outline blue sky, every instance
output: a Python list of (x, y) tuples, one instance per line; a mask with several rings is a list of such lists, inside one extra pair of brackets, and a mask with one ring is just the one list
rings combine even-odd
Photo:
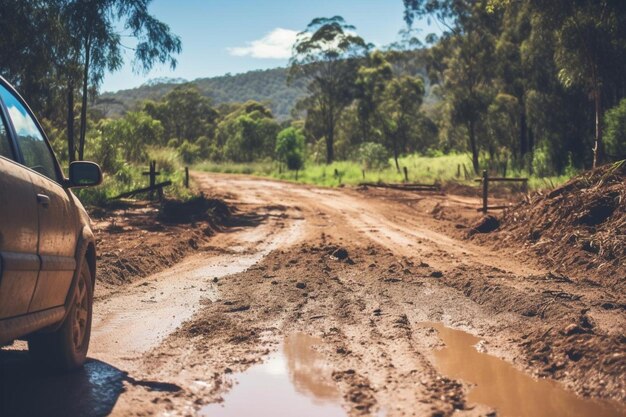
[[(398, 31), (404, 27), (402, 0), (315, 0), (309, 1), (287, 0), (154, 0), (149, 9), (159, 19), (170, 25), (172, 31), (181, 37), (184, 51), (179, 55), (177, 69), (173, 71), (166, 66), (157, 67), (147, 74), (134, 74), (130, 63), (132, 55), (128, 54), (125, 66), (120, 70), (105, 77), (101, 92), (137, 87), (153, 77), (179, 77), (191, 80), (197, 78), (239, 73), (251, 70), (269, 68), (286, 65), (288, 61), (288, 48), (294, 35), (305, 28), (313, 18), (340, 15), (349, 23), (356, 26), (358, 34), (376, 45), (386, 45), (398, 39)], [(426, 26), (424, 32), (429, 32)]]

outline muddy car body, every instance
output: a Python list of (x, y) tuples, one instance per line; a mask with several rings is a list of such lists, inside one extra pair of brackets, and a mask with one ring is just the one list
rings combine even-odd
[(96, 263), (95, 241), (87, 212), (69, 189), (99, 184), (103, 178), (100, 169), (96, 164), (85, 162), (70, 163), (69, 178), (65, 177), (43, 130), (29, 107), (12, 86), (0, 77), (0, 346), (19, 338), (28, 339), (30, 351), (34, 358), (56, 368), (67, 369), (78, 367), (84, 362), (89, 342), (93, 293)]

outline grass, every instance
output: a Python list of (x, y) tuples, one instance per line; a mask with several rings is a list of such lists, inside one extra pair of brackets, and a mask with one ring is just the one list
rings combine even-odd
[[(104, 206), (112, 198), (126, 192), (149, 186), (149, 177), (141, 174), (148, 170), (147, 164), (144, 166), (125, 164), (117, 173), (104, 173), (103, 183), (98, 187), (78, 189), (74, 192), (84, 205)], [(166, 168), (160, 168), (157, 164), (157, 170), (161, 173), (156, 179), (157, 184), (158, 183), (170, 180), (173, 184), (164, 188), (164, 195), (168, 198), (174, 198), (182, 200), (187, 200), (193, 196), (191, 191), (184, 187), (184, 169), (177, 164)]]
[[(305, 168), (297, 173), (297, 180), (295, 171), (280, 171), (277, 163), (269, 162), (256, 162), (247, 164), (204, 162), (195, 165), (194, 169), (210, 172), (253, 175), (322, 186), (334, 187), (341, 184), (354, 185), (364, 182), (376, 182), (399, 183), (404, 181), (403, 167), (407, 168), (409, 182), (426, 183), (439, 183), (456, 182), (471, 185), (476, 185), (473, 179), (477, 177), (472, 172), (472, 166), (470, 156), (466, 154), (451, 154), (432, 157), (413, 154), (400, 158), (399, 163), (401, 170), (399, 174), (392, 160), (388, 168), (377, 170), (363, 170), (359, 163), (351, 161), (338, 161), (329, 165), (308, 163)], [(527, 172), (521, 171), (509, 171), (507, 177), (529, 177), (529, 189), (538, 189), (553, 188), (566, 182), (571, 177), (566, 175), (560, 176), (543, 177), (529, 176)], [(465, 170), (469, 177), (465, 179)], [(460, 177), (457, 176), (460, 168)]]

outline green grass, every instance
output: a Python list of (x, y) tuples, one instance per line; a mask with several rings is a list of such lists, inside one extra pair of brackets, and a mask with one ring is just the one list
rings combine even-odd
[[(407, 167), (409, 182), (428, 183), (440, 182), (438, 183), (456, 182), (471, 185), (476, 185), (473, 180), (476, 176), (472, 172), (471, 158), (466, 154), (450, 154), (432, 157), (417, 155), (409, 155), (398, 159), (401, 170), (399, 174), (392, 160), (388, 168), (380, 170), (366, 170), (364, 174), (360, 164), (352, 161), (338, 161), (329, 165), (308, 163), (297, 175), (297, 182), (302, 183), (333, 187), (341, 184), (354, 185), (364, 182), (402, 183), (404, 179), (403, 167)], [(249, 164), (203, 162), (195, 165), (193, 169), (210, 172), (253, 175), (291, 181), (296, 181), (296, 173), (292, 171), (280, 171), (277, 163), (267, 162), (255, 162)], [(529, 177), (529, 189), (536, 189), (553, 188), (569, 180), (570, 176), (559, 176), (543, 177), (529, 176), (525, 171), (509, 171), (507, 177)], [(471, 179), (465, 180), (464, 170), (469, 173)], [(459, 166), (461, 175), (457, 177)], [(340, 174), (335, 176), (335, 170)]]
[[(126, 192), (149, 186), (149, 177), (141, 174), (149, 169), (147, 166), (140, 166), (127, 164), (116, 173), (104, 173), (103, 183), (98, 187), (78, 189), (74, 192), (84, 205), (104, 206), (112, 198)], [(164, 195), (168, 198), (174, 198), (186, 200), (192, 197), (191, 191), (184, 187), (184, 170), (177, 166), (166, 170), (161, 168), (157, 164), (157, 170), (161, 173), (156, 179), (157, 184), (168, 180), (172, 182), (172, 185), (164, 188)], [(146, 193), (139, 195), (145, 198)]]

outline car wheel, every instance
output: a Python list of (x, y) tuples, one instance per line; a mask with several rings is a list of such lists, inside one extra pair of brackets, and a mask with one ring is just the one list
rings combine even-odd
[(59, 329), (50, 333), (35, 334), (28, 340), (29, 352), (35, 360), (50, 368), (63, 371), (71, 370), (82, 366), (86, 358), (90, 339), (93, 297), (91, 273), (87, 262), (83, 260), (81, 270), (67, 317)]

